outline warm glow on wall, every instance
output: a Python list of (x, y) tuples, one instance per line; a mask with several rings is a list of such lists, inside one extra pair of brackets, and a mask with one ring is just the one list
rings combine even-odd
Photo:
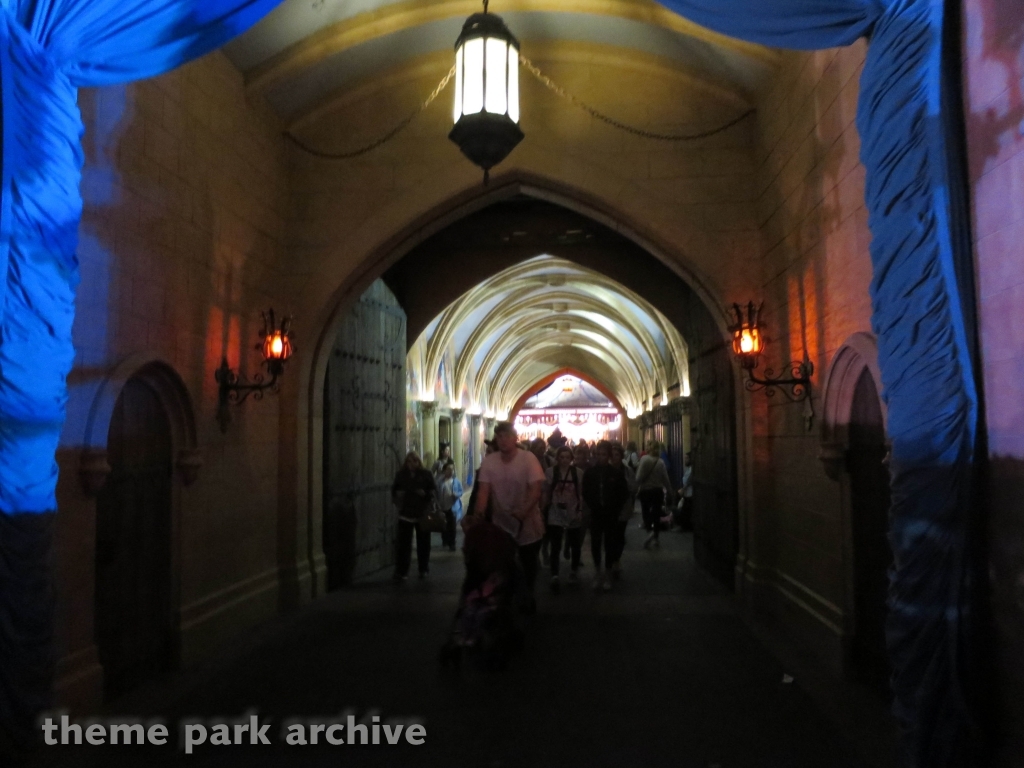
[(733, 305), (736, 322), (729, 329), (733, 336), (733, 349), (747, 373), (747, 380), (744, 385), (748, 391), (763, 390), (771, 397), (778, 388), (793, 401), (807, 399), (810, 394), (810, 377), (813, 373), (813, 363), (805, 356), (803, 361), (792, 361), (786, 364), (789, 376), (776, 376), (773, 368), (766, 368), (764, 377), (755, 376), (754, 371), (758, 366), (760, 357), (765, 348), (760, 317), (761, 306), (749, 301), (744, 317), (744, 309), (737, 304)]

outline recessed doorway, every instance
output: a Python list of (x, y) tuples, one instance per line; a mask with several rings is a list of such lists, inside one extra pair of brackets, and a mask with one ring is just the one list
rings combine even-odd
[(855, 619), (851, 650), (854, 674), (879, 690), (888, 693), (890, 672), (886, 649), (885, 627), (888, 611), (889, 568), (894, 560), (889, 540), (890, 477), (885, 461), (887, 452), (884, 423), (878, 393), (869, 370), (864, 368), (855, 386), (849, 429), (849, 448), (847, 454), (851, 509), (853, 555), (853, 586)]
[(158, 394), (141, 376), (128, 379), (116, 402), (109, 427), (107, 447), (111, 474), (97, 498), (96, 551), (95, 635), (100, 659), (104, 669), (104, 698), (110, 700), (169, 669), (172, 656), (171, 609), (171, 525), (173, 452), (171, 424)]

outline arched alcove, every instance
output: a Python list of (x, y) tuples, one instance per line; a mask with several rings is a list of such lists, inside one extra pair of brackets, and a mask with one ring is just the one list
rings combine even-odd
[(119, 364), (102, 380), (90, 405), (83, 433), (80, 437), (83, 453), (80, 471), (87, 493), (95, 493), (102, 484), (106, 470), (106, 442), (115, 407), (124, 388), (132, 377), (144, 381), (156, 394), (169, 418), (176, 465), (182, 484), (189, 485), (196, 479), (202, 463), (198, 447), (194, 410), (188, 389), (174, 368), (156, 353), (140, 352), (127, 358)]
[(888, 573), (893, 557), (888, 540), (889, 480), (887, 464), (886, 411), (882, 398), (875, 337), (866, 333), (856, 333), (843, 343), (830, 364), (824, 386), (824, 411), (821, 458), (830, 477), (840, 483), (842, 547), (845, 583), (844, 630), (848, 671), (883, 693), (888, 694), (888, 666), (885, 641), (886, 605), (889, 584)]
[(184, 382), (171, 365), (152, 353), (138, 353), (120, 363), (101, 383), (92, 402), (82, 439), (85, 446), (79, 471), (85, 492), (95, 498), (95, 583), (93, 625), (99, 659), (104, 667), (106, 697), (117, 696), (178, 663), (180, 652), (180, 520), (182, 488), (196, 481), (201, 464), (192, 401)]

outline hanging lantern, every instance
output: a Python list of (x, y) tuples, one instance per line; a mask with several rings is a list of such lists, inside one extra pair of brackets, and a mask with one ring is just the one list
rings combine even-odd
[(449, 136), (467, 158), (485, 171), (485, 182), (488, 170), (506, 158), (524, 136), (519, 127), (519, 95), (518, 86), (519, 44), (499, 16), (488, 13), (486, 1), (483, 13), (474, 14), (467, 19), (455, 44), (456, 54), (454, 124)]

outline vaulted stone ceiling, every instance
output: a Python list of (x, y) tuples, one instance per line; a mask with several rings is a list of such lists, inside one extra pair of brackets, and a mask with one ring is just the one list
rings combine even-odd
[[(471, 0), (287, 0), (253, 29), (227, 46), (226, 53), (245, 76), (248, 89), (265, 95), (273, 107), (289, 123), (322, 109), (334, 98), (388, 70), (428, 57), (450, 52), (465, 17), (481, 10), (481, 3)], [(624, 60), (644, 55), (707, 84), (720, 94), (749, 103), (752, 95), (777, 66), (777, 53), (764, 47), (741, 42), (699, 27), (650, 0), (492, 0), (490, 11), (501, 15), (521, 41), (523, 53), (529, 57), (531, 45), (556, 40), (619, 51)]]
[(678, 383), (684, 395), (689, 392), (686, 344), (674, 326), (644, 299), (610, 278), (560, 258), (544, 255), (505, 269), (461, 296), (430, 323), (409, 350), (409, 367), (428, 391), (410, 393), (414, 398), (433, 399), (433, 384), (443, 361), (449, 368), (457, 406), (504, 418), (523, 394), (541, 379), (568, 366), (596, 379), (613, 392), (631, 418), (640, 414), (653, 395), (663, 396)]

